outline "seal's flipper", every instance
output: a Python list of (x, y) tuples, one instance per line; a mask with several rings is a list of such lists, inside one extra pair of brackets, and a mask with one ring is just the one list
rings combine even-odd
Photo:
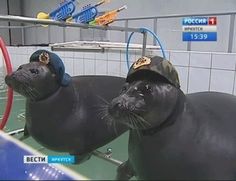
[(27, 129), (26, 125), (25, 124), (23, 136), (22, 136), (18, 139), (22, 141), (28, 138), (29, 136), (30, 138), (30, 135)]
[(30, 136), (30, 135), (26, 126), (25, 124), (24, 131), (24, 136)]
[(129, 160), (127, 160), (127, 161), (123, 163), (118, 167), (117, 171), (116, 180), (128, 180), (132, 178), (134, 176), (135, 176), (134, 172), (129, 162)]

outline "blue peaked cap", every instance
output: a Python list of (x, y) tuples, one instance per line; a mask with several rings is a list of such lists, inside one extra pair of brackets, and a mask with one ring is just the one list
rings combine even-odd
[(48, 63), (47, 66), (54, 71), (58, 80), (58, 83), (63, 86), (68, 86), (71, 80), (71, 78), (69, 74), (65, 73), (65, 69), (64, 64), (61, 59), (58, 55), (52, 52), (50, 52), (46, 50), (37, 50), (32, 54), (30, 58), (30, 62), (39, 62), (40, 60), (40, 56), (45, 53), (49, 55)]

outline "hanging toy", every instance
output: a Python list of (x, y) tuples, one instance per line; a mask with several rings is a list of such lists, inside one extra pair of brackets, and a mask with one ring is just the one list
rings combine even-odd
[(98, 13), (97, 7), (105, 3), (111, 2), (108, 0), (103, 0), (94, 5), (89, 4), (83, 7), (81, 11), (81, 12), (78, 13), (74, 15), (68, 19), (67, 18), (67, 22), (69, 22), (73, 20), (74, 18), (75, 22), (82, 23), (89, 23), (89, 22), (94, 20)]
[(119, 12), (125, 9), (127, 9), (127, 8), (126, 4), (125, 6), (120, 7), (122, 8), (117, 9), (107, 12), (100, 16), (96, 18), (92, 21), (88, 23), (91, 25), (101, 25), (99, 26), (107, 25), (113, 22), (114, 22), (115, 18), (116, 19)]
[(61, 3), (59, 7), (50, 13), (48, 14), (43, 12), (39, 12), (37, 15), (37, 19), (52, 19), (58, 21), (64, 21), (70, 17), (71, 17), (74, 11), (75, 11), (75, 7), (74, 2), (76, 0), (65, 0), (65, 1)]

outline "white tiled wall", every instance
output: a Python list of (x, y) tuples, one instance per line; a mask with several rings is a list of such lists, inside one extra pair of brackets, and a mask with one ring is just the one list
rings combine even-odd
[(196, 92), (204, 91), (209, 89), (210, 76), (210, 72), (209, 69), (199, 68), (190, 67), (189, 72), (189, 78), (188, 91), (189, 93)]
[(217, 91), (229, 93), (233, 93), (233, 88), (235, 73), (234, 71), (217, 70), (213, 70), (211, 71), (211, 75), (210, 90), (213, 91)]
[(209, 53), (205, 53), (193, 52), (192, 51), (191, 56), (190, 66), (204, 68), (210, 68), (211, 66), (211, 56), (213, 56)]
[(218, 54), (213, 54), (212, 57), (212, 68), (224, 69), (229, 70), (235, 70), (235, 66), (236, 60), (235, 54), (220, 54), (216, 53)]
[(66, 72), (67, 72), (72, 75), (80, 75), (84, 75), (84, 71), (85, 73), (84, 68), (84, 59), (82, 58), (77, 58), (76, 61), (72, 61), (74, 62), (73, 67), (73, 74), (70, 73), (72, 72), (68, 72), (68, 70), (66, 66), (65, 69), (66, 67)]
[[(236, 90), (235, 86), (236, 80), (236, 74), (235, 70), (236, 64), (236, 54), (234, 53), (229, 54), (225, 53), (217, 53), (177, 51), (166, 51), (166, 56), (176, 68), (179, 74), (181, 84), (181, 88), (185, 93), (189, 93), (203, 91), (217, 91), (229, 93), (236, 95)], [(61, 52), (57, 51), (56, 53), (61, 57), (65, 64), (66, 72), (73, 76), (78, 75), (108, 75), (125, 77), (128, 71), (125, 55), (125, 51), (108, 51), (104, 53), (73, 52)], [(9, 52), (14, 70), (21, 64), (27, 63), (31, 54), (38, 49), (45, 49), (50, 50), (50, 47), (8, 47)], [(130, 51), (129, 57), (130, 61), (130, 64), (136, 60), (140, 55), (140, 51)], [(147, 53), (153, 55), (162, 55), (160, 51), (154, 51)]]
[(180, 82), (181, 88), (184, 92), (188, 92), (188, 67), (176, 66), (176, 69), (179, 75)]

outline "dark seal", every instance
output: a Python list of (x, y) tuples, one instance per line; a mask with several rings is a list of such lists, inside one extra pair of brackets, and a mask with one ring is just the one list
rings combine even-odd
[(123, 125), (119, 124), (113, 125), (107, 123), (108, 116), (105, 110), (108, 105), (108, 101), (111, 101), (118, 93), (125, 81), (123, 78), (108, 76), (79, 76), (71, 77), (65, 73), (65, 68), (60, 58), (54, 53), (43, 50), (37, 50), (30, 58), (30, 63), (22, 65), (13, 73), (5, 78), (6, 83), (16, 91), (26, 97), (26, 129), (33, 138), (47, 148), (57, 151), (68, 152), (75, 155), (83, 155), (88, 153), (99, 147), (103, 146), (127, 130)]
[(236, 178), (236, 111), (236, 97), (228, 94), (213, 92), (205, 92), (189, 94), (185, 95), (179, 88), (178, 74), (170, 62), (159, 57), (143, 57), (147, 60), (139, 60), (132, 65), (127, 78), (127, 82), (121, 91), (120, 95), (112, 100), (109, 107), (109, 113), (115, 123), (122, 123), (130, 129), (129, 144), (129, 159), (118, 168), (118, 172), (117, 179), (128, 179), (134, 176), (139, 179), (150, 180), (148, 179), (159, 180), (172, 180), (177, 179), (181, 180), (185, 179), (190, 180), (208, 179), (213, 180), (235, 180)]

